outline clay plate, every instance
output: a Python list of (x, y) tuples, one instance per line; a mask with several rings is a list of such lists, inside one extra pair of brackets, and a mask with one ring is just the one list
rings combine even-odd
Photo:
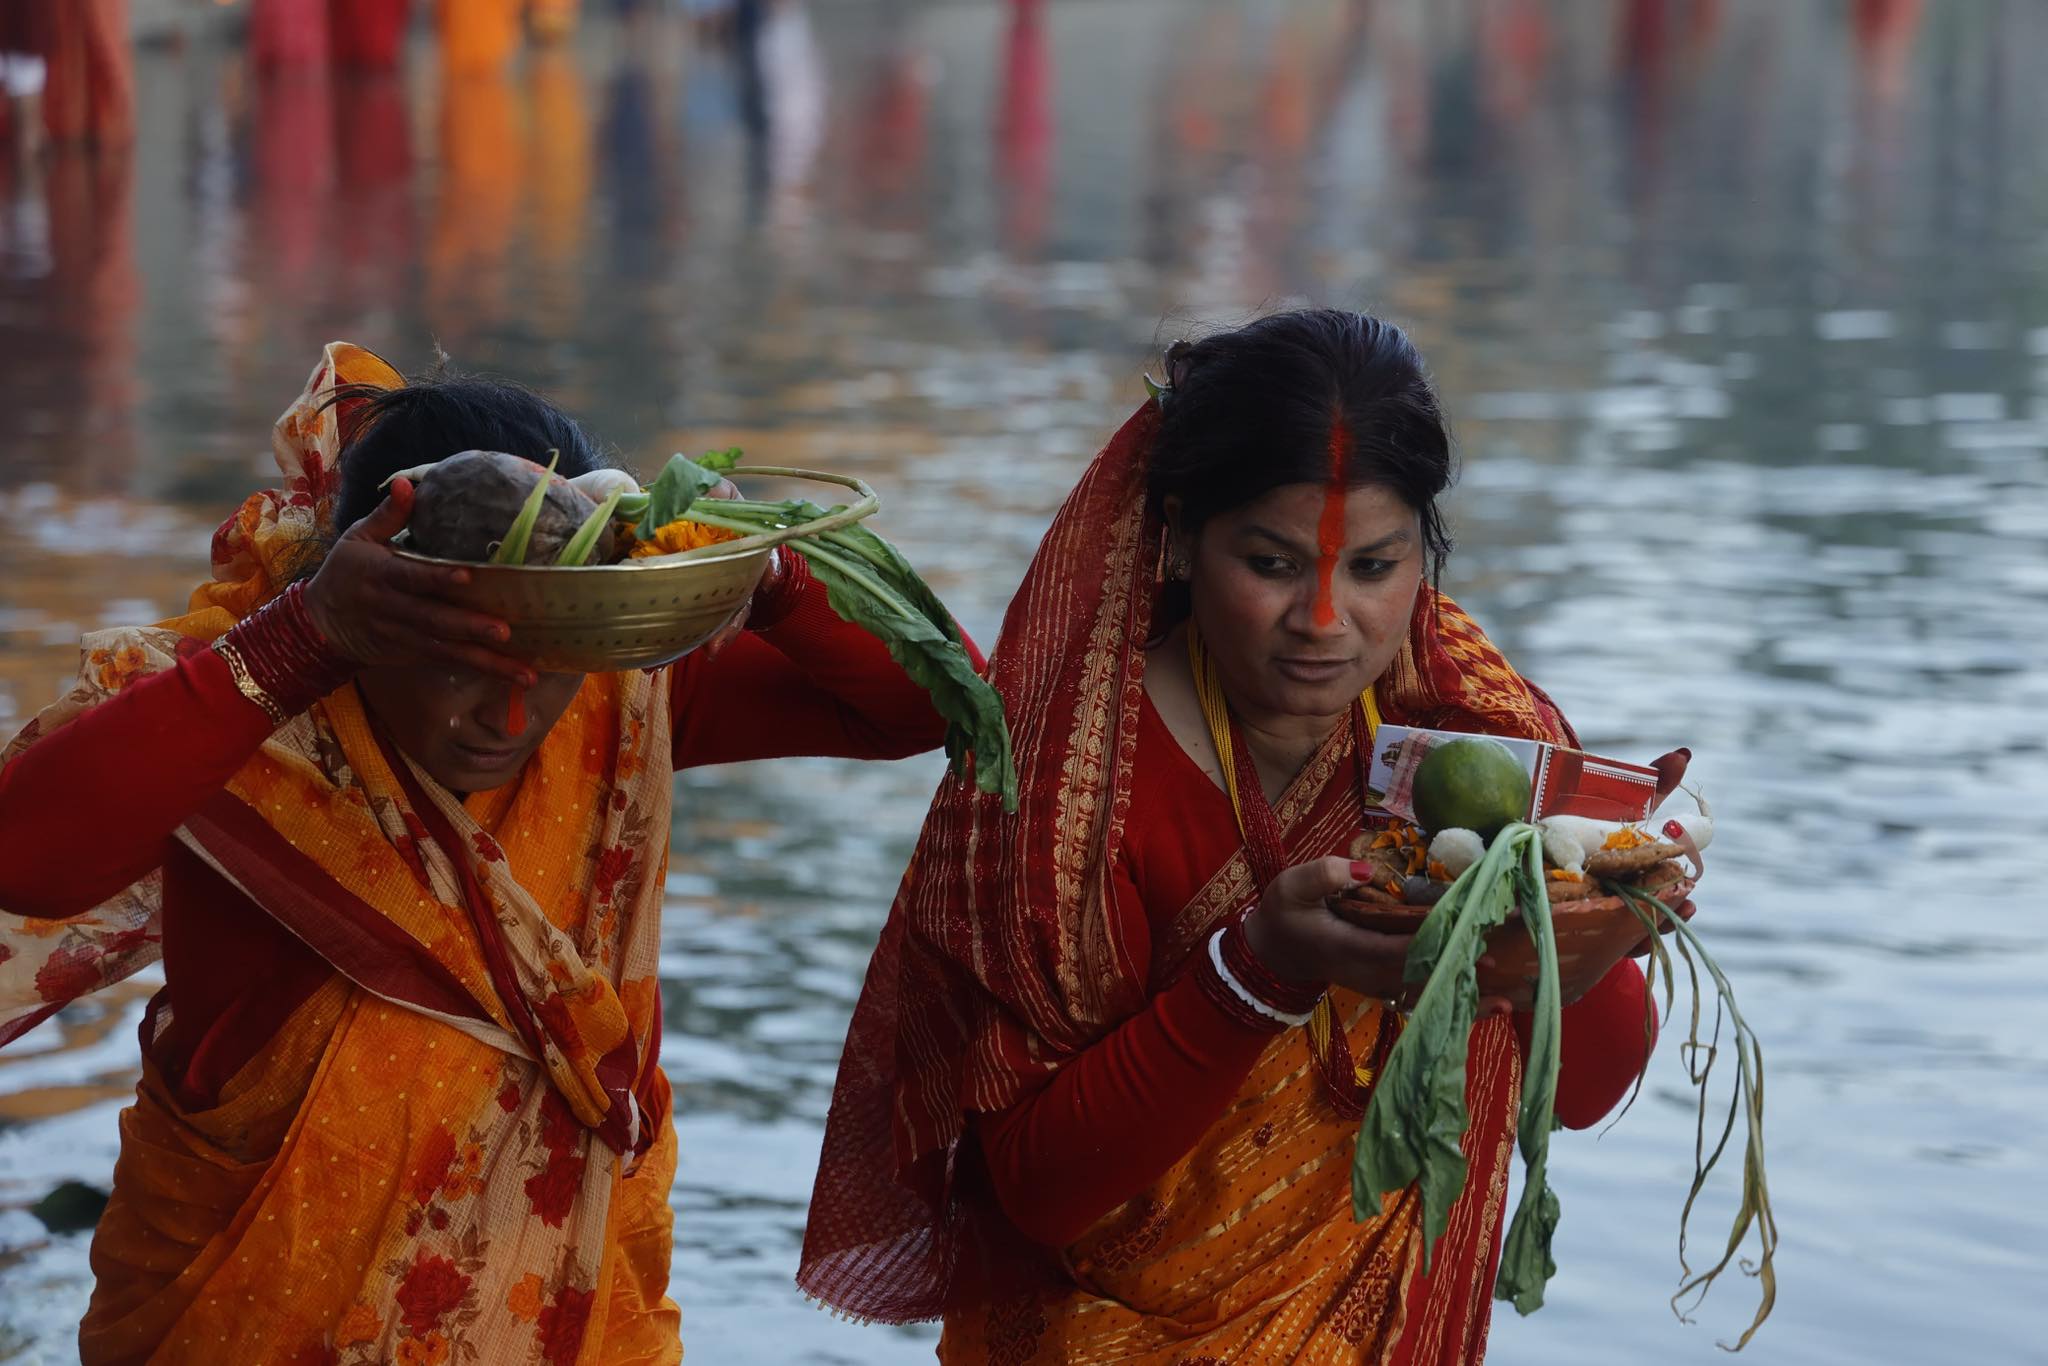
[[(1570, 981), (1579, 962), (1611, 963), (1626, 955), (1645, 939), (1642, 923), (1619, 896), (1599, 896), (1551, 904), (1551, 911), (1558, 948), (1561, 976)], [(1494, 930), (1488, 937), (1488, 951), (1494, 965), (1478, 972), (1481, 994), (1506, 994), (1534, 979), (1537, 953), (1519, 916)], [(1388, 933), (1413, 934), (1431, 909), (1348, 894), (1330, 899), (1331, 909), (1341, 917), (1363, 927)], [(1674, 908), (1688, 897), (1696, 884), (1693, 878), (1682, 876), (1655, 889), (1653, 895)]]

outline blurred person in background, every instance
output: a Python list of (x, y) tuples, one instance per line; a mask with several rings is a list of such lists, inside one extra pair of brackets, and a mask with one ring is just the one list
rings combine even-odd
[(0, 89), (16, 102), (17, 115), (39, 102), (43, 127), (51, 141), (65, 147), (123, 148), (133, 139), (134, 125), (132, 59), (127, 0), (0, 0)]

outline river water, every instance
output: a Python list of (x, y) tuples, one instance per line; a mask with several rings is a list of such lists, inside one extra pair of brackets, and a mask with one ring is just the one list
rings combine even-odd
[[(1779, 1308), (1744, 1356), (1768, 1364), (2037, 1360), (2048, 1164), (2048, 961), (2037, 926), (2048, 833), (2048, 164), (2041, 6), (1688, 0), (839, 4), (776, 7), (748, 61), (656, 9), (591, 15), (575, 43), (496, 77), (443, 80), (423, 40), (400, 78), (255, 73), (219, 35), (139, 54), (140, 141), (132, 160), (11, 169), (0, 199), (0, 733), (55, 695), (80, 629), (167, 613), (204, 568), (207, 533), (266, 466), (266, 430), (330, 336), (352, 338), (419, 369), (435, 350), (552, 392), (645, 469), (673, 450), (742, 444), (754, 459), (857, 472), (884, 492), (881, 522), (985, 642), (1063, 491), (1140, 394), (1137, 379), (1160, 340), (1303, 298), (1372, 308), (1409, 325), (1434, 364), (1466, 458), (1448, 586), (1604, 752), (1642, 758), (1687, 743), (1719, 821), (1698, 923), (1765, 1044), (1770, 1179), (1782, 1232)], [(843, 1022), (939, 767), (924, 760), (870, 767), (807, 760), (682, 776), (663, 970), (682, 1147), (674, 1283), (692, 1361), (885, 1363), (929, 1359), (931, 1333), (848, 1326), (806, 1306), (790, 1281)], [(1495, 1320), (1495, 1357), (1520, 1363), (1710, 1362), (1749, 1318), (1753, 1286), (1730, 1276), (1690, 1327), (1674, 1320), (1678, 1210), (1692, 1166), (1692, 1100), (1668, 1033), (1643, 1102), (1607, 1134), (1560, 1135), (1551, 1159), (1564, 1213), (1548, 1307)], [(143, 990), (77, 1008), (0, 1059), (0, 1361), (63, 1361), (90, 1286), (82, 1235), (51, 1238), (20, 1208), (64, 1177), (106, 1183)], [(1729, 1210), (1721, 1183), (1694, 1235), (1710, 1247)]]

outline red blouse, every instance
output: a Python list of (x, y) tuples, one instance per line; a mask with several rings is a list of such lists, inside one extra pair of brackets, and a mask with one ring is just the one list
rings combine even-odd
[[(40, 740), (0, 771), (0, 906), (20, 915), (59, 917), (82, 913), (158, 868), (164, 876), (162, 931), (166, 988), (157, 1004), (151, 1054), (191, 1105), (206, 1104), (333, 969), (172, 836), (182, 821), (250, 759), (274, 729), (262, 711), (239, 692), (224, 660), (202, 649)], [(747, 630), (714, 659), (692, 654), (670, 669), (675, 768), (802, 754), (880, 759), (909, 756), (941, 744), (945, 723), (874, 636), (841, 620), (799, 556), (791, 556), (789, 571), (771, 593), (757, 599)]]
[[(1179, 1160), (1222, 1115), (1274, 1033), (1228, 1016), (1204, 990), (1196, 972), (1184, 972), (1137, 1014), (1060, 1069), (1043, 1089), (999, 1114), (980, 1116), (977, 1129), (998, 1200), (1018, 1230), (1043, 1245), (1063, 1248), (1110, 1211), (1141, 1192)], [(1168, 925), (1243, 841), (1228, 797), (1182, 748), (1148, 700), (1143, 705), (1135, 767), (1150, 779), (1134, 784), (1125, 844), (1114, 872), (1114, 913), (1134, 955), (1149, 956), (1152, 931)], [(1626, 959), (1564, 1013), (1556, 1115), (1567, 1128), (1596, 1124), (1625, 1095), (1644, 1061), (1644, 976)], [(1526, 1049), (1528, 1019), (1517, 1017)], [(1150, 963), (1155, 982), (1168, 965)]]

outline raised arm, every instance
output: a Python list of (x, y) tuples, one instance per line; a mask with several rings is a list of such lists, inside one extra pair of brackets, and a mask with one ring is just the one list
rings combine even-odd
[[(830, 607), (824, 585), (814, 577), (800, 554), (789, 554), (781, 580), (757, 597), (747, 629), (713, 658), (701, 652), (687, 657), (672, 669), (673, 755), (675, 768), (796, 755), (826, 755), (873, 759), (900, 758), (938, 747), (946, 728), (925, 691), (897, 666), (882, 643), (866, 631), (841, 619)], [(984, 661), (971, 639), (965, 646), (978, 669)]]
[[(0, 770), (0, 908), (25, 916), (64, 917), (87, 911), (160, 866), (177, 827), (251, 758), (276, 727), (272, 715), (240, 689), (222, 648), (203, 648), (186, 655), (175, 667), (142, 679), (31, 745)], [(254, 663), (275, 703), (300, 711), (346, 676), (349, 665), (309, 650), (305, 635), (311, 623), (295, 593), (227, 632), (221, 646)]]
[(310, 583), (293, 585), (212, 644), (187, 654), (171, 669), (136, 682), (33, 744), (0, 769), (0, 909), (28, 916), (63, 917), (86, 911), (161, 865), (177, 827), (248, 761), (279, 725), (348, 681), (364, 665), (425, 660), (475, 668), (530, 686), (531, 670), (492, 648), (506, 639), (506, 624), (456, 606), (441, 595), (467, 578), (467, 572), (398, 560), (388, 544), (411, 515), (412, 487), (400, 478), (380, 505), (339, 539)]

